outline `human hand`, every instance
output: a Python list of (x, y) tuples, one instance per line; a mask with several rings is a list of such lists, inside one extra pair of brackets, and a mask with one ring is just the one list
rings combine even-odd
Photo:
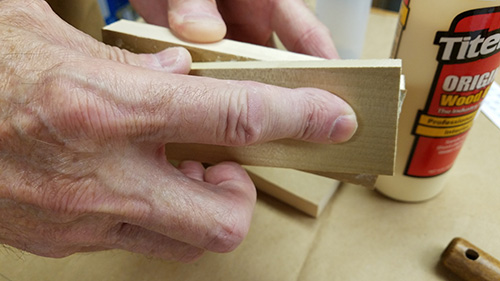
[(283, 138), (292, 138), (325, 143), (341, 142), (350, 138), (356, 129), (355, 115), (347, 104), (330, 93), (314, 89), (288, 89), (250, 82), (227, 81), (183, 75), (189, 71), (190, 61), (189, 52), (180, 48), (168, 49), (159, 53), (138, 55), (102, 44), (70, 27), (55, 15), (44, 1), (2, 0), (0, 4), (0, 180), (0, 242), (43, 256), (62, 257), (76, 252), (121, 249), (167, 259), (189, 261), (197, 258), (206, 250), (217, 252), (232, 251), (242, 240), (248, 231), (256, 196), (255, 188), (245, 171), (235, 163), (222, 163), (206, 169), (199, 163), (188, 161), (176, 168), (169, 163), (164, 154), (164, 145), (170, 142), (181, 142), (229, 145), (244, 145)]
[(302, 0), (153, 0), (130, 0), (134, 7), (148, 23), (169, 27), (180, 37), (190, 41), (204, 43), (217, 41), (223, 39), (227, 31), (227, 38), (267, 46), (272, 38), (272, 32), (275, 31), (285, 47), (291, 51), (330, 59), (339, 57), (327, 27), (319, 21)]

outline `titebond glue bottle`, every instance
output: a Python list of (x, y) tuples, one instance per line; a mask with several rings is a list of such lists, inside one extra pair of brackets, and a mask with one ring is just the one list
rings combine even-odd
[(392, 56), (402, 59), (403, 69), (406, 79), (407, 96), (404, 102), (400, 118), (395, 176), (380, 176), (376, 184), (377, 189), (383, 194), (399, 200), (416, 202), (432, 198), (444, 188), (446, 172), (450, 170), (467, 136), (480, 105), (497, 73), (497, 69), (500, 64), (500, 1), (474, 0), (403, 0), (400, 13), (400, 21)]

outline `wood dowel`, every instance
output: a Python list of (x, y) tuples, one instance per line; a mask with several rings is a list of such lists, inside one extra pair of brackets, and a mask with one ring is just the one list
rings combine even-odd
[(444, 266), (461, 278), (468, 281), (496, 281), (500, 280), (500, 262), (496, 259), (469, 242), (462, 238), (455, 238), (450, 243), (441, 256), (441, 261)]

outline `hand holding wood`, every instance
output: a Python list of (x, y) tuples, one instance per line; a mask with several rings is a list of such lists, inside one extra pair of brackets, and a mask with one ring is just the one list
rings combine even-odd
[(238, 164), (225, 162), (205, 170), (200, 163), (186, 161), (176, 169), (165, 158), (165, 144), (171, 142), (188, 142), (227, 145), (243, 145), (283, 138), (291, 138), (326, 143), (345, 141), (353, 135), (357, 124), (353, 111), (347, 103), (325, 91), (309, 88), (295, 90), (251, 82), (222, 81), (211, 78), (187, 76), (191, 60), (188, 52), (180, 47), (156, 53), (138, 55), (105, 45), (76, 30), (58, 18), (43, 0), (29, 1), (0, 1), (0, 89), (0, 242), (40, 255), (62, 257), (77, 252), (119, 248), (161, 258), (188, 261), (199, 257), (204, 251), (227, 252), (238, 246), (248, 231), (255, 202), (255, 188), (245, 171)]
[(305, 4), (303, 0), (240, 0), (236, 1), (218, 0), (209, 1), (205, 0), (130, 0), (132, 4), (142, 17), (149, 23), (171, 28), (178, 37), (188, 41), (202, 43), (215, 42), (225, 38), (261, 45), (272, 45), (272, 35), (274, 31), (288, 50), (325, 58), (339, 58), (328, 28), (318, 20), (314, 14)]

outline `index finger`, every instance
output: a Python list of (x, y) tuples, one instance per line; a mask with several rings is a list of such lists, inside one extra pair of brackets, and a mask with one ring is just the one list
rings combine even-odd
[[(164, 74), (152, 73), (143, 88), (136, 91), (144, 97), (149, 96), (148, 100), (155, 101), (155, 106), (158, 111), (156, 118), (162, 118), (164, 122), (144, 122), (141, 127), (152, 129), (159, 134), (151, 137), (166, 142), (196, 143), (240, 146), (280, 139), (289, 138), (322, 143), (336, 143), (346, 141), (352, 137), (357, 127), (356, 116), (352, 109), (345, 101), (326, 91), (310, 88), (290, 89), (248, 81), (232, 81), (180, 75), (171, 75), (167, 78)], [(169, 82), (158, 86), (152, 93), (148, 87), (154, 82), (162, 79)], [(140, 81), (136, 81), (135, 85), (140, 87), (148, 79), (144, 77)], [(152, 118), (140, 118), (147, 121)]]
[[(226, 145), (245, 145), (286, 138), (325, 143), (334, 143), (348, 140), (354, 133), (357, 127), (356, 117), (352, 109), (345, 101), (326, 91), (310, 88), (290, 89), (247, 81), (231, 81), (167, 73), (126, 65), (111, 61), (96, 59), (96, 63), (78, 64), (79, 74), (68, 70), (76, 67), (71, 61), (50, 70), (55, 77), (67, 77), (56, 81), (66, 81), (68, 88), (77, 85), (78, 95), (56, 95), (57, 101), (51, 102), (50, 106), (58, 108), (52, 112), (65, 118), (56, 119), (66, 122), (77, 122), (79, 126), (102, 138), (128, 138), (135, 142), (167, 143), (172, 142)], [(74, 109), (84, 112), (92, 112), (92, 114), (75, 115)], [(68, 120), (67, 116), (80, 116), (77, 120)]]

